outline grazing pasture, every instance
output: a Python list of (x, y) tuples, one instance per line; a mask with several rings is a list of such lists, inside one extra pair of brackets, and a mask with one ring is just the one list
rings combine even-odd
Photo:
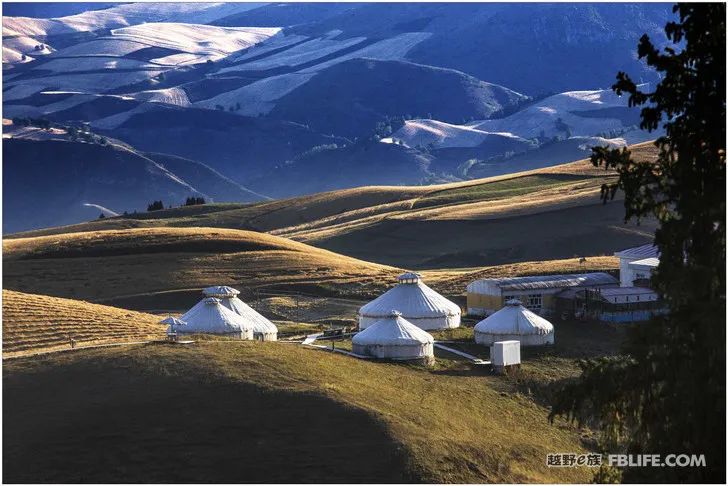
[[(414, 366), (370, 362), (291, 344), (232, 341), (207, 341), (188, 346), (151, 345), (91, 350), (9, 362), (4, 365), (4, 480), (12, 482), (114, 481), (119, 482), (503, 482), (585, 482), (592, 472), (584, 468), (546, 468), (545, 457), (550, 451), (587, 451), (580, 431), (565, 423), (548, 424), (547, 410), (521, 391), (516, 383), (481, 370), (462, 372), (445, 368), (427, 370)], [(51, 396), (55, 407), (46, 406)]]

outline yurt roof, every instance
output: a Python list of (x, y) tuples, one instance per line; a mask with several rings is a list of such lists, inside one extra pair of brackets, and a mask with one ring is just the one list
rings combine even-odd
[(172, 325), (177, 326), (186, 326), (186, 322), (176, 317), (170, 316), (159, 322), (162, 324)]
[(254, 332), (263, 333), (277, 333), (278, 329), (272, 322), (249, 306), (239, 298), (235, 297), (231, 297), (221, 299), (221, 304), (242, 317), (252, 325)]
[(489, 334), (520, 335), (542, 335), (551, 333), (554, 329), (553, 325), (547, 320), (522, 306), (520, 300), (509, 300), (504, 307), (485, 319), (476, 324), (474, 331)]
[(352, 340), (353, 344), (364, 345), (388, 345), (392, 346), (403, 345), (413, 345), (434, 343), (434, 339), (430, 334), (404, 319), (399, 312), (394, 311), (390, 311), (389, 315), (378, 321), (355, 335)]
[(225, 307), (218, 298), (208, 297), (199, 302), (180, 318), (188, 324), (184, 327), (186, 332), (195, 331), (217, 333), (229, 333), (252, 329), (252, 325), (246, 319)]
[(388, 317), (392, 310), (397, 310), (408, 318), (433, 318), (460, 314), (460, 307), (447, 299), (423, 283), (417, 274), (409, 274), (417, 276), (415, 283), (400, 283), (377, 298), (360, 308), (359, 315), (375, 317)]
[(225, 286), (214, 286), (203, 289), (203, 294), (208, 297), (233, 297), (239, 295), (240, 293), (239, 291), (231, 287)]

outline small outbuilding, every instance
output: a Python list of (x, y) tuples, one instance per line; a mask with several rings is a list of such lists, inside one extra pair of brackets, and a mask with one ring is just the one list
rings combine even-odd
[(419, 274), (409, 272), (399, 276), (397, 285), (369, 303), (360, 308), (358, 313), (359, 321), (359, 327), (362, 331), (375, 323), (390, 316), (392, 310), (398, 310), (403, 318), (421, 329), (428, 330), (446, 329), (460, 327), (461, 311), (459, 306), (444, 297), (423, 283)]
[(521, 346), (532, 346), (550, 344), (554, 344), (554, 327), (549, 321), (526, 308), (522, 305), (520, 300), (512, 299), (507, 301), (505, 306), (490, 316), (475, 325), (474, 334), (476, 343), (489, 346), (498, 341), (509, 341), (513, 340), (520, 341)]
[(219, 299), (212, 297), (208, 297), (199, 302), (179, 319), (187, 324), (176, 329), (178, 334), (194, 334), (198, 333), (220, 335), (245, 340), (252, 340), (254, 337), (252, 324), (244, 318), (225, 307)]
[(352, 351), (357, 354), (374, 357), (379, 359), (408, 360), (418, 361), (424, 364), (431, 364), (434, 360), (434, 338), (430, 334), (404, 319), (399, 311), (390, 311), (389, 315), (372, 324), (355, 335), (352, 340)]
[(614, 253), (614, 256), (618, 257), (620, 261), (620, 287), (626, 287), (641, 286), (648, 285), (652, 274), (659, 264), (659, 250), (654, 244), (646, 244), (641, 246), (627, 249)]
[(242, 301), (238, 296), (240, 292), (233, 288), (226, 286), (215, 286), (203, 289), (203, 294), (207, 297), (211, 297), (219, 299), (223, 306), (244, 318), (253, 327), (254, 339), (265, 341), (276, 341), (278, 329), (273, 323)]

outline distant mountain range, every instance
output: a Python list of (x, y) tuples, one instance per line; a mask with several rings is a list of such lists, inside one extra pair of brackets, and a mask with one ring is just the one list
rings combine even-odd
[[(671, 16), (669, 4), (426, 4), (308, 3), (278, 4), (204, 3), (36, 4), (31, 8), (11, 8), (3, 19), (3, 109), (4, 125), (5, 179), (27, 184), (16, 205), (6, 205), (4, 232), (94, 218), (96, 205), (120, 212), (144, 209), (149, 202), (161, 199), (176, 203), (200, 193), (216, 201), (246, 201), (372, 184), (425, 184), (513, 172), (583, 158), (594, 145), (622, 146), (656, 137), (637, 128), (637, 112), (607, 89), (620, 69), (648, 84), (658, 78), (635, 58), (636, 43), (644, 32), (661, 43), (663, 27)], [(105, 146), (68, 137), (67, 127), (111, 141)], [(57, 174), (68, 188), (56, 188), (40, 174)], [(25, 196), (35, 203), (28, 213)]]

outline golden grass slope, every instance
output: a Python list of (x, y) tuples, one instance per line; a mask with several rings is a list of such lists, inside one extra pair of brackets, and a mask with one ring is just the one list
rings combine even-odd
[[(175, 227), (221, 227), (269, 232), (308, 241), (322, 237), (315, 232), (326, 227), (337, 234), (353, 228), (372, 224), (384, 218), (396, 217), (414, 219), (505, 217), (512, 215), (555, 210), (565, 206), (594, 203), (601, 183), (616, 176), (615, 172), (593, 167), (587, 159), (546, 168), (462, 182), (424, 186), (371, 186), (340, 190), (256, 204), (209, 204), (202, 206), (185, 207), (113, 218), (67, 226), (20, 233), (9, 237), (23, 237), (94, 230), (168, 226)], [(634, 157), (643, 160), (654, 159), (657, 153), (652, 141), (630, 147)]]
[(4, 285), (11, 289), (64, 297), (106, 302), (121, 298), (161, 292), (191, 292), (198, 300), (200, 288), (213, 285), (230, 285), (243, 290), (263, 286), (350, 286), (353, 290), (390, 281), (399, 273), (398, 269), (354, 259), (272, 235), (247, 231), (216, 228), (148, 228), (75, 233), (8, 240), (3, 241), (4, 257)]
[(3, 290), (2, 297), (3, 355), (7, 356), (59, 349), (70, 348), (69, 337), (76, 340), (78, 346), (131, 342), (152, 339), (164, 339), (166, 327), (158, 323), (159, 318), (153, 315), (79, 301)]
[[(122, 367), (129, 378), (119, 383), (112, 407), (124, 422), (124, 414), (134, 412), (138, 419), (146, 415), (137, 402), (136, 376), (144, 377), (154, 390), (166, 390), (153, 403), (173, 403), (179, 395), (196, 404), (196, 392), (214, 396), (213, 386), (237, 397), (251, 384), (271, 398), (282, 390), (290, 394), (280, 398), (295, 406), (297, 397), (323, 396), (353, 410), (363, 410), (384, 425), (387, 439), (395, 443), (405, 455), (408, 481), (442, 483), (527, 482), (542, 483), (587, 482), (591, 477), (591, 468), (547, 468), (545, 459), (548, 452), (585, 452), (578, 431), (566, 423), (548, 424), (547, 410), (522, 393), (507, 379), (476, 370), (458, 372), (365, 361), (300, 346), (277, 343), (227, 342), (201, 342), (190, 347), (144, 346), (87, 351), (51, 357), (41, 362), (25, 360), (5, 366), (5, 378), (13, 387), (14, 400), (23, 400), (24, 392), (49, 374), (70, 383), (58, 392), (65, 394), (77, 393), (76, 383), (93, 382), (93, 377)], [(246, 474), (244, 457), (234, 462), (240, 476), (262, 481), (264, 475), (275, 478), (280, 468), (295, 467), (300, 481), (305, 482), (328, 461), (313, 461), (301, 468), (298, 454), (293, 437), (318, 415), (313, 411), (308, 419), (277, 431), (292, 437), (274, 453), (261, 457), (251, 474)], [(207, 414), (199, 415), (185, 426), (185, 440), (188, 456), (217, 457), (221, 453), (214, 448), (227, 436), (222, 432), (220, 440), (207, 443), (200, 438), (211, 424)], [(158, 445), (154, 440), (144, 440), (151, 432), (139, 431), (143, 438), (135, 443), (136, 471), (144, 471), (150, 466), (140, 458), (146, 458), (157, 468), (180, 469), (175, 461), (159, 461), (165, 449), (147, 450)], [(65, 452), (61, 465), (94, 462), (94, 457), (79, 458), (71, 451), (55, 451), (53, 439), (57, 426), (50, 431), (44, 428), (41, 459)], [(153, 433), (167, 437), (167, 447), (179, 447), (172, 440), (179, 439), (177, 413), (158, 414)], [(342, 433), (327, 436), (325, 443), (332, 458), (341, 450), (355, 450), (356, 440), (345, 424), (340, 424)], [(265, 424), (256, 424), (235, 436), (238, 447), (255, 449)], [(369, 468), (371, 482), (385, 465), (372, 447), (356, 454)], [(102, 386), (93, 406), (82, 398), (73, 406), (103, 416), (105, 391)], [(235, 427), (236, 421), (257, 422), (218, 408), (216, 401), (207, 408), (228, 419), (225, 427)], [(105, 452), (115, 457), (115, 443), (129, 443), (128, 430), (107, 431), (117, 439), (108, 443)], [(335, 469), (331, 477), (340, 482), (368, 482), (366, 477), (346, 477), (347, 470)], [(98, 440), (81, 421), (73, 428), (84, 440)], [(17, 455), (19, 445), (4, 442), (7, 453)], [(332, 427), (324, 421), (317, 430), (321, 435)], [(215, 463), (224, 468), (224, 462), (201, 461), (199, 467)], [(245, 410), (252, 417), (260, 416), (258, 409)], [(108, 421), (99, 422), (105, 430), (111, 428)], [(183, 472), (176, 480), (186, 483)], [(225, 483), (217, 470), (214, 477)]]

